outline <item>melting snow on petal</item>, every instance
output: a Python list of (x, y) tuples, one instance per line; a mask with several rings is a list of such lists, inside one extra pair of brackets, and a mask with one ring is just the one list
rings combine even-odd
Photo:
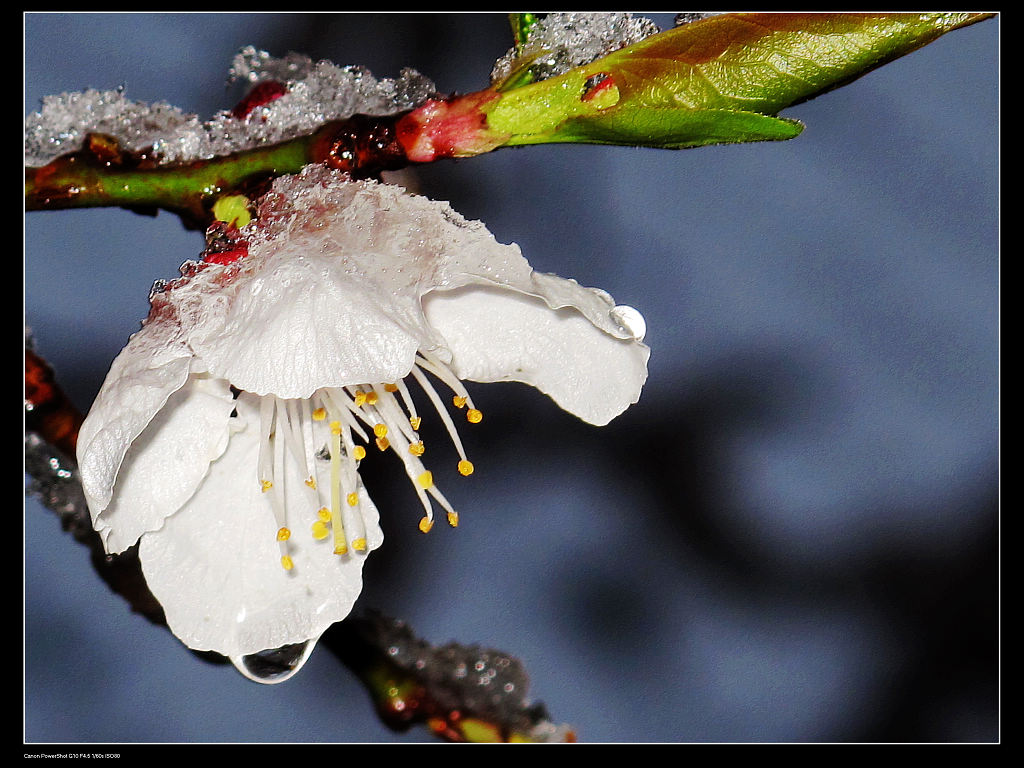
[(637, 400), (648, 371), (643, 319), (635, 309), (615, 305), (607, 293), (531, 269), (516, 245), (499, 244), (481, 223), (467, 221), (446, 205), (373, 181), (354, 182), (321, 166), (310, 166), (298, 175), (279, 178), (261, 201), (254, 221), (240, 231), (248, 253), (227, 263), (191, 262), (181, 278), (154, 289), (150, 316), (116, 359), (80, 433), (78, 453), (83, 484), (95, 525), (109, 553), (117, 553), (139, 542), (144, 574), (174, 633), (191, 648), (223, 653), (245, 672), (245, 656), (292, 644), (313, 643), (329, 625), (346, 617), (361, 590), (363, 560), (384, 541), (376, 508), (359, 479), (359, 465), (373, 454), (393, 454), (422, 504), (419, 530), (430, 531), (439, 513), (454, 528), (459, 515), (435, 483), (419, 430), (423, 418), (443, 422), (459, 457), (456, 469), (462, 476), (474, 473), (457, 424), (486, 421), (462, 382), (520, 381), (532, 385), (584, 420), (604, 425)]

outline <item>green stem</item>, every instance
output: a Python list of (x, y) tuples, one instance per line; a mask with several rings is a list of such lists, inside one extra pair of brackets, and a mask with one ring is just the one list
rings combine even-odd
[(86, 150), (63, 156), (43, 167), (26, 169), (26, 210), (41, 210), (110, 206), (159, 208), (177, 213), (193, 225), (202, 226), (210, 217), (210, 209), (216, 197), (262, 179), (286, 173), (294, 173), (310, 162), (310, 147), (313, 137), (307, 136), (299, 139), (232, 155), (183, 165), (125, 168), (102, 160)]
[(26, 210), (52, 210), (74, 208), (121, 206), (136, 209), (161, 209), (177, 213), (189, 227), (204, 228), (214, 219), (211, 210), (216, 199), (228, 194), (243, 194), (282, 174), (297, 173), (306, 165), (320, 161), (361, 178), (409, 164), (394, 137), (394, 124), (400, 115), (378, 118), (357, 115), (347, 120), (327, 123), (314, 133), (272, 145), (187, 164), (158, 165), (120, 150), (112, 138), (90, 134), (83, 150), (59, 157), (42, 168), (27, 168), (25, 183)]

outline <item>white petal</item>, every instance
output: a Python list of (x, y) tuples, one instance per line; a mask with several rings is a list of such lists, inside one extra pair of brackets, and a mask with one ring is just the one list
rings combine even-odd
[(388, 304), (396, 306), (396, 297), (374, 292), (372, 285), (360, 286), (356, 281), (335, 279), (327, 259), (310, 251), (281, 250), (255, 273), (238, 277), (225, 296), (230, 296), (230, 305), (217, 323), (212, 314), (189, 334), (189, 343), (214, 375), (225, 378), (241, 390), (261, 395), (272, 393), (283, 398), (308, 398), (320, 387), (339, 387), (361, 382), (392, 381), (405, 377), (412, 366), (416, 351), (428, 336), (411, 334), (395, 320), (401, 316), (397, 310), (388, 311)]
[(504, 285), (526, 283), (532, 271), (516, 245), (498, 244), (482, 222), (467, 220), (445, 203), (409, 193), (399, 186), (368, 181), (350, 182), (342, 173), (312, 164), (297, 175), (279, 177), (261, 203), (257, 220), (243, 231), (251, 242), (250, 253), (262, 252), (267, 246), (304, 239), (312, 245), (311, 252), (329, 254), (338, 270), (335, 277), (369, 284), (372, 291), (416, 296), (436, 288), (446, 289), (481, 280)]
[(451, 367), (460, 378), (483, 382), (518, 381), (532, 385), (553, 398), (562, 408), (595, 425), (604, 425), (637, 400), (647, 375), (648, 347), (632, 339), (617, 338), (600, 329), (573, 307), (553, 309), (540, 299), (505, 290), (477, 286), (430, 294), (424, 301), (424, 309), (429, 320), (444, 337), (452, 356)]
[[(261, 204), (259, 219), (244, 232), (250, 241), (248, 257), (229, 268), (206, 268), (170, 296), (183, 307), (178, 314), (192, 318), (188, 341), (213, 374), (246, 391), (288, 398), (307, 398), (318, 388), (397, 380), (409, 374), (416, 350), (437, 347), (441, 341), (422, 315), (421, 298), (430, 291), (477, 283), (504, 285), (528, 292), (535, 291), (531, 269), (516, 245), (499, 245), (483, 224), (466, 220), (444, 203), (409, 194), (400, 188), (373, 182), (353, 182), (323, 167), (313, 167), (296, 176), (281, 177)], [(223, 279), (230, 269), (235, 276)]]
[(118, 472), (128, 448), (164, 405), (168, 397), (184, 385), (189, 376), (191, 352), (180, 338), (177, 325), (172, 322), (155, 321), (147, 324), (133, 336), (115, 359), (86, 419), (79, 430), (77, 454), (85, 496), (94, 519), (109, 504)]
[(116, 491), (108, 506), (94, 520), (94, 526), (103, 539), (107, 553), (118, 553), (131, 546), (146, 532), (159, 529), (167, 517), (175, 513), (190, 497), (206, 474), (211, 462), (223, 453), (228, 443), (230, 415), (235, 405), (228, 383), (224, 380), (200, 378), (193, 376), (185, 385), (170, 396), (165, 405), (132, 443), (122, 462), (115, 485)]
[[(286, 489), (292, 536), (287, 545), (295, 567), (289, 572), (281, 567), (276, 523), (267, 494), (260, 493), (256, 472), (258, 457), (258, 419), (250, 418), (251, 427), (232, 435), (227, 451), (210, 466), (210, 473), (192, 498), (158, 531), (143, 536), (139, 553), (148, 586), (164, 608), (169, 627), (187, 646), (235, 657), (317, 638), (329, 625), (347, 616), (361, 590), (364, 554), (334, 555), (331, 540), (315, 541), (309, 532), (317, 510), (303, 508), (302, 480), (289, 465)], [(373, 549), (383, 541), (375, 507), (362, 489), (359, 502), (366, 513), (368, 549)]]

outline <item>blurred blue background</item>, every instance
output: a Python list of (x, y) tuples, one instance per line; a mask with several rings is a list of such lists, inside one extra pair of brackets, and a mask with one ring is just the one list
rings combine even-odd
[[(784, 111), (808, 126), (795, 141), (674, 152), (608, 147), (532, 147), (422, 168), (420, 191), (486, 223), (500, 242), (518, 242), (533, 266), (600, 287), (644, 312), (652, 351), (650, 377), (640, 402), (605, 429), (586, 426), (531, 389), (513, 384), (469, 387), (487, 419), (462, 435), (478, 470), (472, 479), (438, 476), (463, 518), (459, 529), (418, 534), (415, 497), (392, 464), (380, 461), (364, 475), (381, 512), (387, 543), (368, 560), (362, 604), (404, 619), (426, 640), (486, 644), (520, 657), (532, 677), (531, 696), (588, 742), (784, 741), (986, 741), (998, 738), (998, 19), (963, 29), (817, 100)], [(323, 647), (296, 678), (280, 686), (259, 686), (197, 658), (166, 631), (133, 614), (93, 573), (85, 549), (61, 532), (56, 517), (30, 498), (25, 507), (25, 740), (40, 742), (207, 742), (430, 741), (425, 729), (396, 734), (381, 724), (359, 682)], [(207, 118), (239, 97), (223, 83), (233, 54), (244, 45), (367, 66), (381, 78), (410, 65), (433, 79), (442, 92), (477, 90), (511, 42), (503, 15), (32, 14), (26, 15), (26, 113), (46, 94), (123, 85), (130, 99), (165, 101)], [(26, 217), (26, 320), (75, 403), (87, 411), (110, 362), (146, 314), (149, 285), (199, 253), (203, 240), (166, 213), (150, 219), (118, 209), (32, 213)]]

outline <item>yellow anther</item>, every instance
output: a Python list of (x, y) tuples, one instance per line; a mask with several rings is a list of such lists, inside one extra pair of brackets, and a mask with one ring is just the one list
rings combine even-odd
[(290, 571), (294, 565), (292, 560), (289, 555), (282, 556), (280, 561), (283, 568)]
[(352, 548), (356, 551), (362, 552), (367, 550), (367, 543), (366, 539), (361, 537), (353, 540), (352, 543)]
[(422, 420), (421, 417), (411, 417), (409, 420), (411, 426), (414, 431), (418, 431)]
[(481, 411), (477, 409), (469, 409), (466, 414), (468, 422), (476, 424), (481, 422), (483, 415)]
[(343, 555), (347, 553), (348, 549), (346, 544), (342, 542), (343, 543), (337, 543), (334, 549), (333, 553), (336, 555)]
[(318, 511), (317, 515), (320, 521), (326, 522), (330, 522), (331, 518), (331, 511), (326, 507), (321, 507)]
[(433, 486), (432, 471), (427, 470), (418, 476), (416, 483), (423, 489), (427, 489)]
[(388, 383), (384, 385), (385, 391), (392, 393), (398, 391), (397, 385), (392, 383)]
[(353, 397), (354, 404), (358, 407), (360, 407), (366, 403), (367, 397), (365, 393), (360, 390), (356, 390)]
[(330, 533), (326, 522), (322, 520), (318, 520), (312, 524), (312, 535), (317, 540), (322, 540), (328, 537)]
[(273, 486), (272, 482), (268, 480), (261, 481), (261, 491), (266, 492), (270, 490)]
[(366, 394), (366, 403), (371, 406), (376, 405), (379, 399), (377, 392), (373, 391)]
[(458, 464), (458, 472), (464, 476), (468, 476), (472, 474), (474, 470), (474, 465), (468, 460), (461, 460)]
[(465, 396), (459, 396), (457, 395), (453, 397), (453, 403), (456, 408), (462, 408), (466, 405), (467, 399)]
[(326, 419), (327, 413), (324, 408), (320, 407), (313, 410), (311, 415), (313, 420), (318, 421), (322, 421)]
[(385, 437), (378, 437), (375, 441), (379, 450), (382, 451), (386, 451), (390, 446), (389, 440)]
[(278, 530), (277, 535), (277, 541), (286, 541), (290, 538), (291, 534), (290, 528), (283, 527)]
[(454, 511), (449, 511), (447, 514), (447, 520), (450, 526), (454, 528), (458, 526), (459, 520), (458, 513)]
[(376, 437), (381, 438), (385, 437), (388, 433), (388, 426), (382, 423), (378, 423), (373, 427), (373, 431)]
[(316, 480), (311, 476), (304, 481), (307, 486), (315, 490), (317, 487)]
[(410, 444), (409, 449), (410, 454), (417, 456), (422, 456), (425, 451), (425, 447), (423, 441), (418, 441), (418, 442)]
[(329, 428), (332, 435), (341, 435), (342, 431), (340, 421), (331, 421), (329, 424)]
[(360, 445), (355, 445), (353, 451), (353, 456), (357, 461), (363, 459), (366, 455), (366, 451), (364, 447)]
[(433, 526), (433, 521), (429, 518), (425, 516), (420, 520), (418, 525), (419, 529), (422, 533), (426, 533), (430, 531)]
[(359, 502), (359, 498), (358, 493), (354, 492), (350, 492), (346, 497), (347, 503), (351, 506), (357, 506)]

